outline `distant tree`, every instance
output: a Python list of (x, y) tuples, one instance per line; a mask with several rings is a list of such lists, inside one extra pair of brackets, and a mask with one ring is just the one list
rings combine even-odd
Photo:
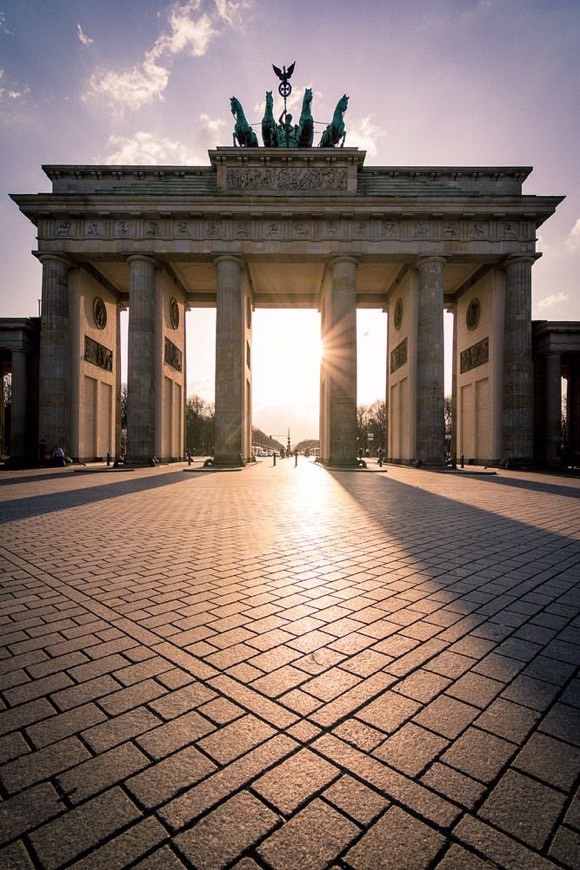
[(283, 445), (278, 441), (268, 436), (259, 428), (252, 426), (252, 446), (256, 446), (261, 447), (267, 450), (271, 450), (282, 451)]
[(305, 439), (296, 444), (295, 448), (299, 453), (303, 453), (314, 448), (319, 449), (320, 445), (320, 441), (317, 439)]
[(444, 428), (445, 448), (447, 452), (451, 452), (453, 424), (453, 401), (452, 396), (444, 396)]
[(215, 406), (195, 394), (187, 398), (186, 407), (186, 435), (185, 440), (186, 450), (196, 454), (209, 454), (215, 443)]
[(357, 407), (357, 446), (365, 451), (368, 448), (373, 453), (380, 445), (386, 448), (387, 442), (387, 418), (386, 403), (382, 400), (377, 400), (370, 405), (361, 405)]
[(127, 427), (127, 404), (128, 388), (126, 383), (121, 383), (121, 394), (120, 398), (121, 410), (121, 429), (126, 431)]

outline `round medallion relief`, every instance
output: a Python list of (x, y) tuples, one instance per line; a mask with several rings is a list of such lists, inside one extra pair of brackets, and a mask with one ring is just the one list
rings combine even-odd
[(469, 303), (466, 314), (466, 325), (469, 330), (474, 330), (477, 326), (479, 322), (481, 308), (479, 298), (473, 298)]
[(174, 329), (178, 329), (180, 318), (179, 306), (177, 300), (173, 297), (170, 301), (170, 316), (171, 324)]
[(95, 297), (93, 304), (93, 316), (95, 324), (99, 330), (105, 329), (107, 322), (107, 313), (105, 303), (101, 297)]
[(400, 329), (402, 323), (403, 311), (403, 300), (399, 297), (395, 305), (394, 318), (394, 325), (396, 330)]

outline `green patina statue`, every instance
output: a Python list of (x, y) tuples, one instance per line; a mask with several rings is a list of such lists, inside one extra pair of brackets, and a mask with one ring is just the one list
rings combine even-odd
[(258, 147), (258, 140), (256, 135), (247, 121), (241, 104), (236, 97), (231, 97), (230, 104), (232, 113), (236, 119), (236, 122), (233, 134), (233, 144), (243, 147)]
[[(311, 110), (313, 94), (311, 87), (305, 89), (299, 124), (292, 124), (293, 117), (287, 110), (286, 101), (292, 90), (289, 79), (294, 70), (295, 62), (286, 69), (281, 70), (274, 65), (273, 68), (281, 82), (278, 89), (284, 100), (284, 107), (277, 124), (274, 116), (272, 91), (266, 91), (266, 102), (264, 115), (261, 122), (262, 141), (266, 148), (312, 148), (314, 136), (314, 121)], [(233, 146), (258, 148), (258, 138), (246, 118), (240, 101), (233, 96), (230, 101), (232, 113), (236, 119), (233, 137)], [(346, 135), (343, 117), (348, 105), (348, 97), (346, 93), (337, 104), (332, 121), (323, 132), (319, 147), (333, 147), (339, 144), (343, 147)]]
[(343, 120), (343, 115), (348, 106), (348, 97), (345, 93), (336, 106), (332, 121), (323, 132), (319, 147), (333, 147), (339, 143), (343, 147), (346, 136), (346, 129)]

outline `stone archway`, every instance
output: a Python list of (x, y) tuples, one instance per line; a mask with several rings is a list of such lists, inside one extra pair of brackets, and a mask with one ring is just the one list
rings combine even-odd
[(185, 400), (185, 309), (216, 306), (216, 463), (230, 465), (245, 461), (251, 454), (251, 309), (259, 306), (315, 307), (321, 311), (322, 337), (330, 352), (321, 379), (321, 459), (332, 464), (347, 465), (356, 459), (356, 307), (376, 307), (389, 313), (387, 364), (390, 460), (438, 465), (443, 463), (443, 308), (454, 311), (454, 383), (457, 452), (487, 462), (532, 458), (531, 278), (537, 228), (552, 214), (562, 198), (523, 195), (522, 185), (531, 170), (526, 167), (365, 167), (365, 154), (355, 148), (322, 149), (220, 148), (209, 152), (209, 167), (45, 166), (53, 192), (12, 197), (38, 228), (39, 256), (44, 267), (40, 378), (40, 427), (52, 439), (62, 440), (73, 457), (85, 460), (119, 448), (119, 310), (129, 307), (128, 387), (129, 391), (128, 454), (133, 462), (147, 462), (152, 455), (168, 460), (183, 458), (183, 411)]

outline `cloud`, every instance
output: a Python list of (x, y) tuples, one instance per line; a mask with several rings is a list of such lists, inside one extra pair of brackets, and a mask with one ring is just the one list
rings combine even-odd
[(219, 17), (230, 26), (235, 27), (240, 26), (243, 18), (242, 13), (250, 9), (253, 4), (253, 0), (215, 0), (216, 9)]
[(5, 21), (5, 14), (4, 12), (0, 12), (0, 31), (10, 35), (13, 35), (11, 31), (7, 28)]
[(121, 73), (99, 70), (91, 78), (89, 82), (89, 91), (82, 97), (85, 102), (95, 97), (104, 97), (114, 106), (136, 110), (149, 103), (156, 98), (162, 101), (164, 92), (169, 80), (169, 71), (156, 63), (152, 55), (148, 52), (141, 68), (134, 67)]
[(574, 250), (580, 250), (580, 218), (579, 218), (572, 229), (566, 240), (566, 246)]
[(10, 88), (4, 87), (3, 81), (5, 73), (4, 69), (0, 69), (0, 103), (7, 97), (9, 100), (17, 101), (24, 98), (30, 93), (29, 85), (23, 84)]
[(108, 138), (106, 156), (98, 160), (98, 162), (109, 164), (133, 165), (137, 164), (150, 165), (200, 165), (204, 163), (204, 159), (181, 143), (172, 140), (166, 137), (156, 138), (150, 133), (139, 131), (131, 137), (124, 137), (112, 135)]
[[(121, 72), (99, 69), (90, 78), (88, 88), (82, 99), (86, 102), (98, 98), (105, 99), (110, 105), (119, 110), (127, 109), (137, 110), (156, 100), (161, 101), (170, 79), (170, 71), (167, 64), (171, 57), (184, 53), (196, 58), (206, 54), (212, 41), (220, 35), (220, 25), (239, 26), (242, 12), (250, 8), (254, 0), (216, 0), (213, 14), (202, 11), (202, 0), (185, 0), (185, 2), (175, 2), (169, 8), (168, 16), (169, 30), (159, 36), (151, 49), (146, 52), (142, 64)], [(83, 34), (79, 26), (79, 38)]]
[(347, 114), (344, 119), (347, 132), (346, 145), (355, 146), (362, 150), (366, 150), (369, 155), (374, 156), (377, 152), (377, 141), (385, 135), (385, 131), (374, 122), (375, 114), (370, 114), (362, 118), (349, 122)]
[(201, 113), (198, 119), (200, 123), (200, 128), (217, 135), (225, 125), (225, 121), (222, 119), (212, 119), (205, 113)]
[(560, 304), (568, 302), (570, 298), (568, 294), (562, 292), (550, 295), (539, 301), (537, 307), (541, 311), (554, 307)]
[(79, 39), (82, 44), (86, 46), (87, 45), (91, 44), (95, 41), (84, 33), (80, 24), (81, 23), (77, 23), (77, 30)]

